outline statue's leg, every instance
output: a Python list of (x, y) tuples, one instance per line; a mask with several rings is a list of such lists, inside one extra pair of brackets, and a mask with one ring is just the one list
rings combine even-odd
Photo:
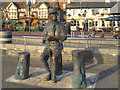
[(47, 72), (47, 74), (45, 78), (46, 81), (51, 80), (51, 73), (48, 62), (49, 55), (49, 51), (48, 48), (45, 48), (42, 54), (41, 55), (41, 61), (44, 67)]
[(61, 51), (59, 51), (56, 57), (56, 75), (61, 75), (62, 73), (62, 56)]
[(57, 82), (56, 76), (56, 72), (58, 65), (58, 59), (62, 58), (61, 57), (60, 54), (61, 56), (60, 52), (61, 53), (58, 49), (55, 49), (53, 54), (53, 58), (51, 64), (52, 64), (51, 68), (52, 78), (52, 82), (55, 82), (53, 83)]

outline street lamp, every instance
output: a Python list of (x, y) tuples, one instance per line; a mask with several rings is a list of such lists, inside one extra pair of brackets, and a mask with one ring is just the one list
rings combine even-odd
[[(30, 31), (30, 13), (31, 1), (30, 0), (28, 1), (29, 11), (29, 33)], [(31, 36), (31, 33), (30, 34)]]

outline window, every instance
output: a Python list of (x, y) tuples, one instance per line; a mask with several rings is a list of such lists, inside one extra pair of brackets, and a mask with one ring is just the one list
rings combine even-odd
[(74, 22), (72, 20), (71, 22), (71, 26), (74, 26)]
[(39, 15), (41, 15), (41, 12), (39, 10)]
[(76, 26), (76, 21), (74, 21), (74, 26)]
[(65, 9), (65, 4), (63, 4), (63, 8)]
[(48, 11), (46, 9), (48, 8), (42, 8), (42, 10), (39, 10), (39, 16), (42, 18), (47, 18), (46, 15), (48, 15)]
[(112, 21), (110, 21), (110, 25), (112, 28)]
[(94, 10), (92, 10), (92, 15), (94, 15)]
[(20, 18), (22, 15), (23, 17), (25, 13), (24, 12), (20, 12), (19, 14)]
[(73, 10), (73, 17), (75, 14), (75, 10)]
[(118, 20), (118, 27), (120, 27), (120, 22)]
[(91, 27), (91, 22), (89, 22), (89, 26)]
[(104, 9), (107, 10), (107, 8)]
[(48, 15), (48, 9), (49, 8), (45, 7), (44, 3), (43, 6), (42, 4), (39, 8), (39, 10), (38, 14), (40, 18), (49, 18), (47, 17)]
[(79, 21), (77, 21), (77, 26), (81, 26), (79, 24)]
[(103, 20), (102, 22), (102, 26), (105, 26), (105, 24)]
[(84, 24), (86, 23), (82, 22), (82, 26), (84, 26)]
[(96, 21), (96, 26), (98, 26), (98, 21)]
[(36, 18), (37, 15), (37, 12), (33, 12), (33, 14)]
[(98, 9), (94, 9), (94, 11), (92, 8), (92, 15), (94, 15), (99, 14), (99, 10)]

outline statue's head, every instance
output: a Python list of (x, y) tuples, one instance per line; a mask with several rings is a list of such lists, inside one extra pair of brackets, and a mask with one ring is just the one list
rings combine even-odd
[(51, 20), (52, 20), (56, 21), (57, 19), (57, 13), (58, 15), (57, 11), (58, 13), (58, 8), (53, 6), (54, 7), (50, 7), (49, 10), (50, 21)]

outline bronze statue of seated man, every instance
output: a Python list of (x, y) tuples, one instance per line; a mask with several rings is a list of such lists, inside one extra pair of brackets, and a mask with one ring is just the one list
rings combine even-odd
[[(51, 80), (53, 81), (51, 82), (55, 82), (53, 83), (57, 82), (56, 75), (60, 75), (62, 72), (62, 56), (61, 52), (63, 48), (63, 46), (62, 42), (67, 39), (67, 37), (65, 31), (65, 25), (61, 22), (57, 20), (58, 8), (54, 7), (50, 7), (49, 10), (50, 22), (48, 22), (45, 26), (43, 33), (43, 44), (46, 44), (46, 46), (41, 55), (41, 60), (43, 64), (45, 69), (46, 69), (47, 73), (47, 75), (45, 79), (46, 81)], [(48, 60), (50, 57), (50, 65), (48, 64)]]

